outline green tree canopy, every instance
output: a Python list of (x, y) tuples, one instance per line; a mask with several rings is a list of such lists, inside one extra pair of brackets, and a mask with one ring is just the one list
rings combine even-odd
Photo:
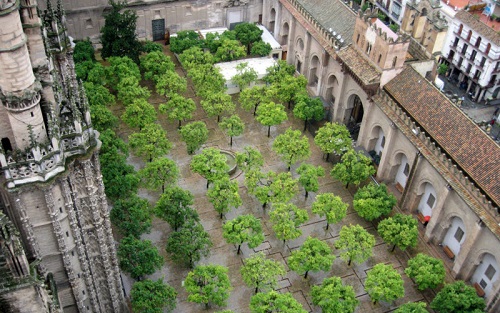
[(354, 196), (353, 204), (354, 208), (358, 215), (368, 221), (372, 221), (382, 216), (388, 215), (396, 204), (397, 200), (392, 194), (387, 191), (387, 187), (383, 184), (377, 185), (373, 183), (369, 183), (368, 185), (359, 189)]
[(101, 35), (100, 39), (102, 45), (101, 54), (104, 59), (113, 56), (128, 56), (137, 63), (139, 62), (139, 55), (141, 51), (141, 45), (137, 38), (136, 32), (137, 14), (133, 11), (128, 9), (122, 10), (126, 7), (126, 2), (116, 2), (113, 0), (109, 0), (109, 4), (111, 5), (111, 9), (105, 16), (105, 22), (104, 27), (100, 30)]
[(312, 98), (306, 95), (298, 98), (294, 107), (293, 112), (294, 116), (299, 119), (304, 120), (304, 127), (303, 131), (307, 130), (307, 123), (312, 120), (313, 121), (317, 121), (321, 120), (324, 116), (324, 112), (325, 112), (322, 101), (318, 98)]
[(296, 71), (294, 66), (289, 64), (284, 60), (278, 60), (278, 62), (274, 65), (266, 69), (267, 73), (263, 80), (269, 84), (271, 84), (280, 83), (284, 78), (289, 76), (293, 76)]
[(208, 137), (208, 130), (205, 123), (201, 121), (195, 121), (197, 122), (192, 122), (182, 127), (179, 131), (182, 140), (186, 143), (187, 147), (187, 151), (189, 155), (193, 154), (199, 148), (207, 141)]
[(187, 222), (177, 231), (171, 234), (166, 243), (166, 252), (170, 254), (171, 259), (175, 262), (185, 264), (192, 268), (194, 267), (195, 262), (199, 261), (201, 258), (209, 255), (210, 249), (213, 245), (209, 235), (204, 229), (202, 225), (191, 220)]
[(138, 174), (142, 181), (145, 187), (152, 190), (158, 190), (160, 187), (163, 193), (165, 190), (165, 186), (167, 186), (175, 184), (179, 176), (179, 170), (175, 162), (168, 158), (164, 157), (162, 158), (158, 158), (149, 163), (146, 164), (145, 167), (139, 170)]
[(220, 125), (219, 126), (229, 137), (230, 135), (230, 146), (232, 146), (233, 138), (233, 136), (238, 136), (242, 134), (244, 130), (245, 126), (243, 122), (239, 116), (237, 115), (232, 115), (231, 117), (227, 118), (223, 118), (222, 122), (218, 124)]
[(335, 247), (340, 250), (343, 250), (340, 255), (341, 258), (347, 261), (350, 267), (351, 262), (361, 263), (367, 260), (373, 253), (373, 248), (375, 244), (375, 237), (369, 233), (360, 225), (351, 225), (349, 226), (343, 226), (340, 231), (339, 238), (335, 243)]
[(352, 140), (349, 132), (345, 125), (341, 125), (337, 123), (332, 123), (328, 122), (325, 125), (318, 129), (314, 139), (315, 144), (320, 148), (322, 152), (327, 154), (327, 162), (329, 157), (329, 154), (333, 153), (337, 155), (342, 155), (351, 148), (352, 144)]
[(73, 49), (73, 59), (75, 63), (79, 63), (87, 61), (95, 62), (95, 50), (92, 44), (89, 39), (85, 39), (87, 40), (83, 40), (76, 42), (75, 46)]
[(251, 83), (256, 81), (258, 77), (257, 72), (252, 68), (248, 67), (248, 62), (242, 62), (236, 66), (237, 74), (232, 77), (232, 81), (240, 87), (240, 90), (243, 90), (247, 88)]
[(298, 207), (291, 203), (286, 204), (284, 203), (275, 203), (270, 213), (270, 219), (272, 226), (277, 238), (284, 241), (299, 238), (302, 232), (298, 227), (308, 220), (309, 216), (308, 215), (307, 210), (298, 208)]
[(252, 23), (243, 22), (245, 23), (240, 23), (235, 26), (234, 30), (236, 34), (236, 39), (238, 39), (243, 45), (247, 46), (247, 54), (250, 54), (251, 46), (254, 42), (260, 41), (263, 31), (256, 25)]
[(267, 292), (277, 287), (278, 283), (278, 277), (286, 274), (284, 265), (277, 261), (266, 258), (263, 252), (254, 254), (244, 260), (244, 265), (239, 269), (243, 280), (249, 287), (255, 287), (255, 293), (260, 291)]
[(428, 313), (428, 311), (426, 308), (427, 304), (424, 302), (418, 302), (410, 303), (412, 302), (401, 305), (398, 309), (393, 312), (396, 313)]
[(130, 294), (133, 312), (140, 313), (161, 313), (165, 312), (164, 310), (169, 313), (173, 311), (176, 307), (176, 301), (177, 293), (174, 288), (167, 284), (165, 284), (161, 278), (156, 281), (146, 279), (146, 280), (135, 282), (132, 287)]
[(116, 200), (110, 213), (110, 218), (113, 224), (117, 227), (119, 232), (124, 236), (131, 236), (138, 238), (144, 233), (149, 233), (152, 225), (150, 215), (151, 211), (149, 203), (146, 199), (133, 195), (132, 197)]
[(306, 136), (302, 136), (301, 132), (297, 130), (292, 130), (292, 128), (288, 128), (284, 133), (277, 136), (273, 143), (272, 149), (279, 155), (288, 167), (288, 170), (290, 170), (291, 166), (297, 162), (302, 161), (310, 157), (311, 153), (308, 140)]
[(432, 257), (422, 253), (418, 253), (415, 257), (411, 258), (408, 262), (408, 266), (405, 270), (405, 272), (408, 276), (414, 280), (417, 285), (419, 290), (424, 290), (430, 288), (435, 288), (439, 285), (443, 283), (446, 275), (446, 271), (442, 260), (438, 259)]
[(365, 289), (374, 304), (382, 300), (391, 303), (395, 300), (404, 296), (405, 292), (403, 279), (396, 269), (394, 269), (392, 265), (386, 265), (380, 262), (367, 272), (367, 276), (365, 282)]
[(252, 87), (242, 90), (239, 95), (239, 101), (241, 105), (244, 110), (249, 111), (253, 110), (254, 117), (256, 115), (256, 111), (259, 104), (265, 102), (269, 101), (269, 97), (267, 92), (268, 88), (265, 86), (260, 86), (256, 85)]
[(484, 312), (485, 306), (485, 300), (477, 295), (476, 290), (472, 287), (467, 285), (462, 281), (457, 281), (451, 284), (446, 284), (440, 292), (439, 291), (432, 302), (431, 301), (430, 307), (438, 313), (454, 313), (458, 312), (469, 313), (477, 313)]
[(258, 293), (251, 297), (250, 302), (250, 309), (251, 313), (307, 313), (307, 311), (303, 309), (302, 305), (289, 293), (279, 293), (273, 290), (267, 293)]
[(142, 240), (129, 236), (121, 240), (117, 253), (120, 268), (124, 271), (129, 273), (135, 279), (139, 279), (145, 275), (150, 275), (162, 267), (164, 261), (157, 249), (150, 240)]
[(167, 72), (173, 72), (175, 69), (175, 65), (171, 60), (169, 56), (165, 55), (162, 51), (154, 51), (144, 55), (140, 57), (140, 65), (144, 73), (144, 78), (153, 80), (156, 83), (159, 76)]
[(99, 106), (113, 105), (115, 102), (115, 97), (111, 94), (107, 88), (101, 85), (90, 82), (85, 82), (84, 85), (86, 95), (90, 106), (94, 106), (101, 105)]
[(264, 173), (259, 170), (251, 170), (246, 173), (245, 178), (245, 184), (247, 187), (249, 193), (255, 195), (259, 202), (263, 204), (264, 209), (268, 203), (282, 202), (286, 202), (292, 199), (298, 191), (298, 181), (293, 179), (290, 172), (282, 173), (276, 173), (271, 171)]
[(190, 191), (181, 188), (177, 186), (173, 186), (166, 189), (157, 202), (154, 210), (156, 215), (167, 222), (176, 231), (187, 222), (193, 221), (198, 222), (199, 218), (197, 211), (190, 207), (193, 203), (193, 196)]
[(201, 106), (205, 111), (208, 117), (212, 117), (217, 116), (217, 123), (219, 123), (221, 114), (228, 113), (230, 114), (234, 112), (235, 108), (235, 104), (232, 101), (231, 96), (223, 92), (218, 92), (214, 93), (207, 93), (205, 99), (201, 101)]
[(375, 169), (371, 163), (371, 160), (367, 157), (361, 152), (356, 152), (352, 149), (343, 155), (341, 159), (341, 163), (337, 163), (330, 172), (331, 176), (346, 184), (346, 189), (350, 183), (358, 185), (369, 177), (375, 173)]
[[(126, 56), (122, 57), (114, 56), (108, 59), (109, 65), (106, 69), (106, 79), (110, 85), (113, 89), (117, 89), (119, 83), (126, 78), (128, 78), (136, 83), (138, 83), (141, 79), (141, 75), (140, 70), (137, 64), (130, 58)], [(129, 82), (128, 85), (132, 85)]]
[(259, 150), (255, 149), (250, 146), (246, 146), (242, 152), (236, 152), (236, 161), (239, 168), (245, 172), (256, 170), (260, 170), (263, 165), (264, 161), (262, 155)]
[(270, 126), (278, 125), (287, 120), (288, 118), (283, 105), (272, 102), (266, 102), (268, 103), (263, 103), (258, 106), (256, 112), (256, 120), (264, 126), (268, 126), (268, 137), (270, 137)]
[(305, 192), (305, 197), (307, 200), (309, 192), (317, 192), (319, 189), (319, 182), (318, 178), (325, 175), (323, 166), (316, 167), (311, 164), (303, 163), (297, 168), (297, 172), (300, 176), (298, 181), (300, 185), (304, 188)]
[(214, 181), (228, 175), (227, 173), (229, 169), (227, 162), (227, 159), (218, 149), (212, 148), (205, 148), (200, 154), (193, 156), (190, 165), (192, 171), (199, 174), (204, 177), (207, 181), (207, 189), (209, 184)]
[(308, 272), (311, 271), (315, 272), (320, 271), (328, 271), (332, 266), (333, 262), (336, 257), (333, 255), (331, 250), (327, 243), (316, 238), (308, 237), (299, 249), (292, 251), (291, 255), (288, 260), (289, 268), (298, 273), (304, 273), (304, 278), (307, 278)]
[(147, 101), (151, 94), (147, 87), (140, 87), (138, 79), (132, 76), (130, 76), (122, 79), (117, 87), (118, 92), (116, 97), (126, 106), (130, 105), (130, 104), (139, 99), (143, 99)]
[(129, 146), (135, 154), (145, 160), (149, 160), (150, 163), (154, 159), (168, 154), (172, 147), (172, 143), (167, 139), (167, 134), (159, 124), (147, 124), (139, 133), (134, 133), (129, 136)]
[(316, 196), (316, 198), (312, 205), (311, 209), (313, 213), (326, 218), (327, 224), (326, 229), (328, 229), (330, 223), (337, 223), (341, 221), (345, 217), (347, 212), (348, 204), (343, 202), (341, 197), (336, 196), (332, 193), (324, 193)]
[(224, 214), (228, 213), (232, 207), (236, 208), (241, 206), (242, 202), (238, 192), (238, 184), (236, 180), (230, 180), (228, 176), (222, 176), (214, 181), (207, 193), (208, 198), (210, 202), (214, 207), (214, 208), (220, 215), (221, 219), (223, 218)]
[(225, 38), (221, 40), (221, 44), (218, 48), (214, 56), (217, 62), (226, 62), (235, 60), (246, 56), (245, 47), (241, 46), (239, 41)]
[[(307, 80), (303, 75), (295, 76), (285, 75), (280, 81), (273, 84), (271, 88), (275, 90), (275, 96), (280, 102), (288, 104), (288, 108), (290, 108), (292, 101), (296, 100), (299, 95), (302, 100), (303, 96), (306, 92)], [(312, 102), (311, 105), (315, 105)]]
[(257, 56), (264, 57), (268, 55), (269, 55), (272, 50), (272, 48), (270, 44), (268, 43), (266, 43), (261, 40), (254, 43), (251, 48), (250, 54), (254, 56)]
[(417, 245), (418, 237), (418, 230), (417, 226), (418, 224), (417, 220), (410, 215), (407, 215), (398, 213), (393, 216), (385, 219), (380, 222), (378, 226), (378, 232), (382, 239), (388, 243), (393, 245), (392, 252), (397, 245), (403, 251), (408, 247), (414, 247)]
[(220, 265), (198, 265), (193, 271), (189, 272), (184, 282), (184, 286), (188, 294), (187, 301), (204, 304), (208, 308), (212, 305), (225, 306), (231, 290), (232, 289), (228, 275), (228, 268)]
[(323, 280), (322, 284), (311, 288), (311, 295), (313, 303), (321, 308), (323, 313), (353, 313), (360, 302), (356, 299), (356, 295), (352, 286), (344, 285), (340, 277), (334, 276)]
[(187, 119), (191, 119), (193, 113), (196, 109), (195, 103), (192, 99), (184, 97), (175, 93), (170, 95), (169, 99), (166, 104), (159, 104), (159, 111), (167, 115), (170, 120), (178, 120), (178, 128), (182, 127), (181, 126), (181, 122)]
[(173, 53), (180, 54), (186, 50), (193, 47), (203, 47), (204, 42), (199, 36), (198, 32), (191, 30), (181, 31), (177, 32), (177, 36), (170, 39), (170, 49)]
[(210, 94), (217, 93), (225, 91), (225, 85), (226, 81), (219, 69), (211, 64), (205, 64), (203, 65), (199, 65), (190, 69), (188, 75), (192, 80), (196, 90), (197, 95), (203, 98)]
[(144, 40), (146, 41), (141, 42), (142, 46), (142, 52), (148, 53), (155, 52), (161, 52), (163, 51), (163, 47), (162, 44), (154, 42), (149, 40)]
[(102, 105), (91, 105), (90, 108), (91, 117), (92, 125), (99, 131), (103, 131), (103, 130), (115, 128), (118, 123), (118, 118), (106, 107)]
[(239, 254), (241, 249), (241, 245), (246, 242), (248, 243), (248, 247), (252, 249), (258, 246), (263, 242), (265, 238), (263, 232), (262, 226), (260, 220), (250, 214), (248, 215), (240, 215), (234, 219), (226, 222), (223, 226), (223, 236), (228, 243), (238, 245), (237, 254)]
[(186, 92), (187, 87), (187, 83), (186, 79), (180, 76), (174, 71), (167, 71), (157, 76), (156, 83), (155, 87), (158, 94), (165, 96), (169, 98), (174, 94), (178, 94)]
[(153, 123), (157, 120), (157, 113), (153, 105), (150, 104), (144, 99), (139, 98), (139, 99), (134, 100), (131, 104), (127, 106), (124, 113), (122, 114), (121, 119), (131, 128), (139, 128), (139, 131), (147, 125)]
[[(204, 52), (201, 47), (194, 46), (190, 48), (185, 50), (179, 57), (182, 64), (185, 69), (189, 71), (197, 66), (207, 64), (212, 65), (210, 64), (216, 63), (212, 54), (208, 52)], [(207, 34), (207, 38), (211, 34)]]

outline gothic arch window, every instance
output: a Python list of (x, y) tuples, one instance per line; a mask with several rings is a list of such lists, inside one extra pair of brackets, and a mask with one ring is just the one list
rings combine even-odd
[(427, 16), (427, 9), (425, 8), (423, 8), (421, 14), (421, 16)]
[(481, 43), (482, 38), (479, 36), (476, 41), (475, 46), (475, 47), (479, 47)]

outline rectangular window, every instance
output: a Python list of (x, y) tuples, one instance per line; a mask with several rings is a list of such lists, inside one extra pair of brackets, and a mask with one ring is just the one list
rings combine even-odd
[(457, 67), (459, 67), (460, 68), (463, 62), (463, 57), (460, 57), (458, 63), (457, 62)]
[(473, 50), (471, 54), (470, 59), (472, 61), (474, 61), (476, 56), (477, 52), (476, 50)]
[(429, 196), (427, 200), (427, 204), (430, 208), (434, 208), (433, 207), (435, 203), (436, 198), (435, 197), (433, 194), (429, 194)]
[(470, 74), (472, 66), (472, 64), (468, 64), (468, 66), (466, 70), (466, 73), (469, 74)]
[(484, 67), (486, 60), (485, 56), (484, 58), (483, 56), (482, 59), (480, 63), (480, 67)]
[(462, 242), (460, 241), (462, 240), (464, 235), (464, 231), (459, 227), (458, 227), (455, 233), (454, 237), (458, 242)]
[(492, 281), (494, 276), (496, 273), (496, 271), (494, 267), (490, 264), (485, 272), (485, 276), (491, 281)]
[(409, 175), (409, 165), (410, 164), (406, 163), (403, 171), (404, 175), (407, 176)]
[(300, 73), (301, 73), (301, 62), (299, 61), (297, 61), (297, 72)]
[(456, 37), (453, 44), (453, 47), (457, 47), (459, 40), (459, 39), (460, 38)]
[(468, 45), (466, 44), (464, 44), (462, 48), (462, 54), (465, 54), (468, 48)]
[(484, 289), (487, 287), (487, 283), (482, 279), (481, 280), (479, 283), (479, 284), (483, 290)]

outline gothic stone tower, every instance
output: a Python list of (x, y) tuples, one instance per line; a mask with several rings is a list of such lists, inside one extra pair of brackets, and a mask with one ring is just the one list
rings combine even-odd
[(60, 0), (54, 9), (49, 1), (44, 13), (39, 12), (36, 0), (0, 0), (0, 185), (0, 207), (13, 223), (19, 232), (28, 260), (37, 262), (41, 275), (53, 277), (56, 285), (60, 305), (64, 312), (125, 312), (123, 293), (97, 151), (100, 144), (91, 123), (88, 105), (83, 89), (76, 80), (70, 42), (66, 35), (64, 15)]

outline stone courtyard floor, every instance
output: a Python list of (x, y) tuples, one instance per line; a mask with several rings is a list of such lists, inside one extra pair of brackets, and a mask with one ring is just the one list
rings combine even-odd
[[(335, 275), (341, 277), (344, 283), (353, 286), (360, 303), (355, 312), (390, 312), (405, 302), (424, 301), (429, 302), (434, 297), (434, 292), (428, 291), (423, 293), (417, 290), (415, 285), (403, 272), (409, 257), (419, 252), (427, 252), (428, 245), (421, 240), (417, 247), (404, 252), (397, 249), (391, 254), (388, 247), (376, 233), (376, 224), (367, 222), (357, 216), (352, 207), (354, 188), (347, 189), (339, 182), (331, 178), (329, 174), (333, 164), (324, 161), (322, 153), (314, 144), (313, 137), (309, 132), (305, 133), (309, 140), (312, 153), (307, 162), (325, 167), (326, 176), (320, 179), (320, 189), (318, 193), (331, 192), (339, 196), (350, 205), (347, 216), (338, 224), (332, 225), (326, 230), (326, 222), (311, 212), (310, 208), (316, 194), (312, 192), (306, 201), (302, 188), (292, 202), (299, 206), (308, 210), (310, 220), (300, 227), (302, 236), (285, 244), (276, 238), (269, 222), (268, 210), (263, 211), (261, 204), (253, 196), (249, 195), (244, 184), (244, 176), (239, 170), (233, 176), (238, 182), (243, 205), (227, 214), (222, 221), (206, 198), (206, 182), (204, 178), (191, 172), (189, 166), (192, 156), (188, 155), (185, 144), (181, 141), (176, 127), (178, 123), (168, 121), (164, 115), (160, 114), (159, 119), (174, 146), (168, 156), (176, 162), (179, 167), (181, 175), (178, 185), (191, 191), (195, 198), (194, 207), (198, 212), (203, 226), (213, 240), (213, 246), (208, 257), (201, 260), (198, 264), (217, 264), (227, 266), (233, 289), (226, 307), (205, 310), (203, 305), (187, 302), (187, 295), (182, 285), (189, 269), (173, 263), (165, 252), (165, 242), (172, 230), (167, 223), (157, 218), (154, 219), (152, 232), (142, 238), (153, 240), (166, 261), (162, 269), (147, 278), (156, 279), (161, 278), (176, 289), (178, 293), (176, 312), (216, 312), (223, 309), (229, 309), (239, 313), (249, 312), (250, 297), (254, 294), (254, 289), (245, 285), (239, 272), (245, 258), (258, 251), (264, 251), (267, 257), (278, 261), (285, 265), (287, 273), (279, 282), (279, 292), (291, 292), (308, 312), (321, 312), (320, 308), (313, 305), (309, 294), (312, 286), (321, 283), (323, 279)], [(337, 257), (330, 271), (324, 272), (310, 273), (307, 279), (288, 269), (287, 262), (291, 252), (299, 247), (309, 235), (328, 242), (332, 248), (342, 226), (350, 224), (360, 224), (376, 237), (376, 243), (372, 257), (363, 264), (347, 266), (346, 262), (338, 257), (339, 251), (332, 249)], [(286, 171), (286, 166), (271, 149), (273, 141), (276, 137), (290, 127), (302, 130), (303, 122), (294, 118), (291, 112), (287, 110), (289, 120), (281, 125), (271, 128), (271, 137), (267, 139), (267, 128), (256, 122), (252, 114), (244, 111), (237, 105), (236, 113), (244, 120), (246, 129), (242, 135), (233, 139), (233, 146), (229, 147), (229, 139), (219, 128), (215, 118), (207, 118), (199, 103), (199, 98), (195, 97), (192, 85), (188, 82), (188, 89), (186, 96), (192, 97), (197, 103), (198, 108), (193, 119), (204, 121), (209, 129), (209, 140), (203, 147), (213, 147), (238, 152), (248, 145), (259, 149), (264, 156), (265, 162), (263, 170)], [(391, 264), (401, 273), (404, 280), (405, 296), (390, 305), (383, 302), (373, 306), (363, 287), (367, 272), (377, 263)], [(226, 243), (222, 236), (222, 226), (225, 221), (232, 219), (239, 215), (252, 213), (262, 220), (266, 241), (255, 249), (250, 249), (244, 244), (240, 255), (236, 254), (236, 246)], [(150, 200), (153, 206), (160, 193), (140, 189), (139, 195)], [(156, 106), (166, 100), (155, 94), (153, 86), (148, 86), (153, 93), (150, 102)], [(131, 132), (122, 125), (118, 128), (117, 132), (125, 141)], [(137, 169), (144, 166), (144, 162), (132, 155), (129, 160)], [(124, 284), (128, 297), (133, 280), (124, 276)], [(176, 70), (180, 75), (186, 76), (174, 56), (167, 52), (176, 64)], [(112, 110), (119, 116), (124, 108), (116, 105)], [(299, 177), (295, 172), (298, 164), (291, 169), (294, 177)]]

